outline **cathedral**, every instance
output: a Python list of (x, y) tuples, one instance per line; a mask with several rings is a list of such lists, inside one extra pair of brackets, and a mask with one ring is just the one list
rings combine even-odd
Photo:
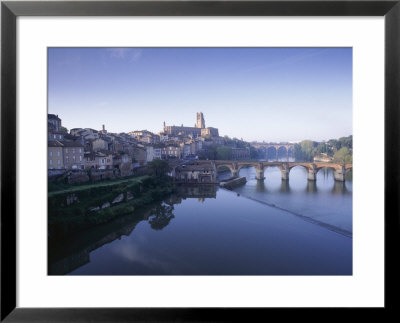
[(208, 127), (207, 129), (205, 126), (205, 122), (203, 112), (196, 113), (196, 123), (194, 127), (174, 126), (166, 126), (164, 121), (164, 130), (163, 128), (164, 133), (170, 136), (179, 136), (177, 135), (191, 136), (194, 138), (201, 136), (219, 137), (217, 128)]

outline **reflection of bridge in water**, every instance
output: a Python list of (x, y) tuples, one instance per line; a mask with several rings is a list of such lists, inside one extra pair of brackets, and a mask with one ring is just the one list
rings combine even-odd
[[(334, 181), (333, 188), (329, 191), (333, 194), (337, 195), (352, 194), (347, 188), (345, 182), (338, 181)], [(319, 190), (316, 181), (307, 181), (307, 184), (305, 188), (305, 192), (309, 194), (313, 194), (318, 193)], [(289, 194), (293, 191), (289, 184), (289, 181), (284, 180), (276, 190), (283, 194)], [(267, 189), (266, 185), (265, 185), (264, 181), (257, 181), (256, 186), (256, 192), (262, 192), (264, 193), (273, 192), (274, 190)]]
[(221, 167), (225, 167), (229, 169), (233, 177), (238, 177), (240, 169), (246, 167), (254, 167), (256, 171), (256, 179), (260, 180), (264, 180), (264, 171), (269, 167), (275, 167), (280, 168), (282, 180), (289, 180), (289, 175), (292, 168), (299, 166), (305, 168), (308, 174), (308, 180), (315, 181), (317, 173), (322, 169), (329, 169), (333, 170), (334, 179), (337, 181), (344, 182), (346, 173), (352, 168), (352, 164), (343, 164), (323, 162), (281, 162), (251, 161), (240, 161), (218, 160), (198, 160), (193, 163), (200, 166), (203, 165), (208, 167), (211, 165), (214, 170), (214, 179), (216, 182), (217, 170)]

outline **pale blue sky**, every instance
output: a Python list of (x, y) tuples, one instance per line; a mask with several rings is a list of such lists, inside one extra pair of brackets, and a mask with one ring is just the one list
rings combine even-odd
[(48, 48), (48, 112), (58, 114), (66, 128), (88, 127), (100, 130), (104, 123), (109, 132), (126, 132), (145, 129), (155, 132), (162, 131), (162, 124), (193, 126), (196, 120), (196, 112), (204, 112), (206, 126), (218, 127), (220, 135), (241, 138), (248, 141), (296, 141), (306, 139), (321, 141), (352, 134), (352, 48)]

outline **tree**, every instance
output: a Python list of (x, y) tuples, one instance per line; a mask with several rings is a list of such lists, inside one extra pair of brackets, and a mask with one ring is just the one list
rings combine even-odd
[(347, 147), (343, 147), (334, 154), (333, 158), (335, 162), (340, 163), (352, 163), (352, 155), (350, 151)]
[(252, 146), (250, 146), (250, 157), (251, 159), (255, 159), (259, 158), (259, 151), (257, 149)]
[(231, 160), (232, 158), (232, 148), (230, 147), (224, 146), (220, 146), (216, 148), (216, 159), (221, 160)]
[(328, 148), (326, 143), (321, 143), (317, 146), (316, 150), (317, 154), (327, 153), (328, 152)]
[(206, 159), (213, 160), (217, 159), (217, 147), (214, 143), (206, 148), (206, 153), (205, 151), (206, 157)]
[(237, 140), (236, 143), (236, 147), (239, 148), (245, 148), (249, 145), (247, 143), (241, 140)]
[(310, 140), (305, 140), (298, 143), (300, 144), (295, 144), (294, 149), (294, 155), (296, 160), (301, 161), (312, 161), (314, 156), (316, 153), (316, 147), (313, 147), (318, 144)]
[(162, 177), (164, 176), (171, 170), (169, 165), (167, 161), (159, 159), (154, 159), (154, 160), (150, 162), (147, 164), (149, 169), (151, 170), (152, 174), (156, 176), (157, 177)]
[(61, 129), (62, 132), (68, 133), (68, 129), (67, 128), (62, 126)]
[(225, 135), (224, 137), (225, 145), (230, 146), (234, 146), (235, 144), (235, 143), (229, 136)]

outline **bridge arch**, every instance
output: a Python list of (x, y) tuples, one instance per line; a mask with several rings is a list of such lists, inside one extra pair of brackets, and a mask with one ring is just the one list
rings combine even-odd
[(231, 173), (232, 177), (233, 175), (234, 177), (235, 169), (232, 164), (226, 163), (227, 164), (221, 163), (219, 163), (215, 165), (216, 170), (218, 171), (218, 169), (224, 168), (228, 168)]
[(275, 160), (278, 160), (281, 151), (284, 150), (285, 154), (286, 157), (289, 158), (290, 151), (291, 152), (293, 156), (294, 145), (280, 144), (271, 145), (273, 144), (266, 146), (265, 145), (266, 153), (266, 157), (267, 159), (271, 158), (275, 158)]
[[(290, 173), (292, 169), (298, 167), (302, 168), (306, 170), (307, 178), (308, 180), (315, 181), (316, 179), (316, 175), (315, 164), (311, 163), (289, 163), (288, 168), (288, 174), (289, 172)], [(289, 178), (289, 174), (288, 175)]]
[(260, 166), (259, 163), (249, 162), (239, 162), (238, 165), (238, 171), (241, 171), (239, 170), (243, 168), (252, 167), (256, 169), (256, 170), (260, 170)]
[[(263, 163), (263, 169), (267, 172), (268, 176), (274, 176), (275, 175), (271, 175), (275, 172), (271, 169), (277, 168), (280, 171), (282, 180), (288, 180), (288, 173), (289, 175), (287, 168), (286, 163), (276, 162), (270, 163), (272, 162), (265, 162), (267, 163)], [(266, 174), (265, 176), (262, 177), (266, 178), (267, 176)], [(266, 170), (270, 169), (270, 171), (268, 171)], [(265, 174), (263, 171), (263, 175)]]
[(319, 166), (321, 167), (316, 167), (316, 169), (315, 170), (317, 174), (320, 170), (325, 169), (329, 169), (333, 171), (334, 172), (338, 170), (338, 168), (333, 166)]
[(259, 180), (264, 179), (264, 172), (265, 168), (263, 167), (262, 163), (256, 162), (238, 162), (237, 169), (238, 169), (238, 173), (237, 174), (239, 175), (240, 170), (244, 168), (252, 168), (255, 170), (256, 176), (255, 178)]
[(307, 171), (311, 171), (309, 170), (312, 169), (309, 165), (300, 163), (297, 163), (293, 165), (289, 165), (288, 170), (289, 168), (289, 173), (293, 168), (297, 167), (301, 167), (307, 170)]

